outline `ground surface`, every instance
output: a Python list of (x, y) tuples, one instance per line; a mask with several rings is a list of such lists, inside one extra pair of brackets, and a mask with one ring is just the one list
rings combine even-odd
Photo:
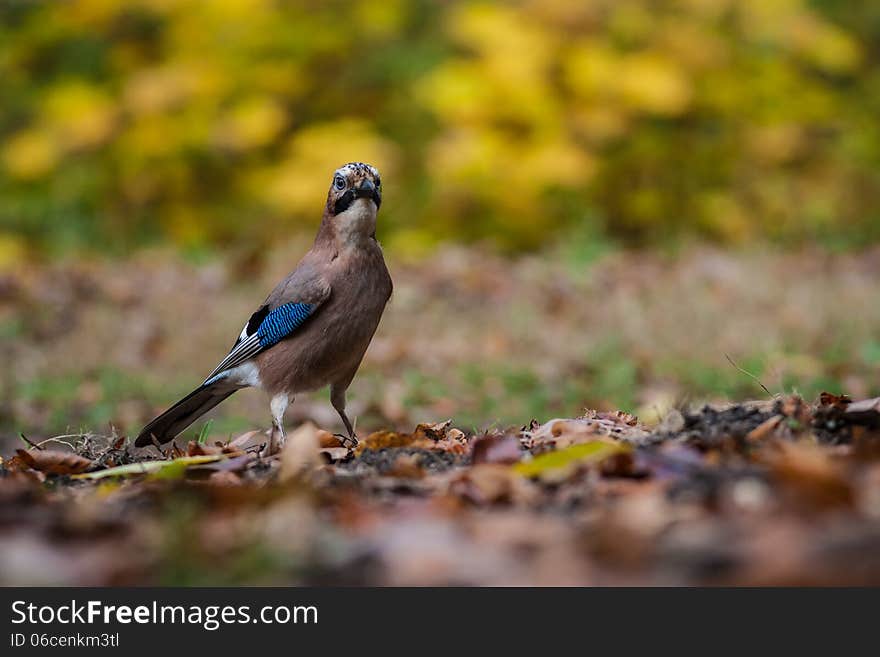
[[(607, 251), (594, 254), (595, 244), (573, 242), (556, 250), (516, 259), (456, 248), (440, 249), (428, 259), (390, 262), (395, 292), (349, 395), (349, 408), (363, 434), (386, 428), (409, 430), (418, 423), (453, 418), (455, 425), (473, 432), (580, 414), (587, 408), (628, 411), (652, 425), (676, 403), (749, 399), (765, 394), (755, 380), (733, 367), (727, 357), (756, 377), (774, 394), (798, 392), (811, 401), (823, 390), (845, 392), (858, 399), (880, 395), (880, 304), (874, 303), (880, 278), (880, 248), (859, 254), (746, 252), (688, 249), (676, 255)], [(29, 267), (0, 275), (0, 360), (7, 365), (0, 368), (0, 455), (19, 445), (18, 432), (36, 438), (81, 431), (136, 433), (147, 420), (199, 384), (228, 350), (246, 319), (307, 247), (303, 243), (281, 247), (262, 268), (238, 258), (196, 266), (164, 253), (146, 253), (126, 262), (81, 261)], [(213, 412), (212, 438), (224, 439), (269, 423), (268, 403), (262, 393), (244, 390)], [(287, 416), (292, 424), (308, 419), (334, 432), (342, 429), (324, 391), (298, 398)], [(197, 424), (186, 436), (191, 439), (202, 430)]]
[(374, 584), (382, 585), (629, 584), (880, 584), (880, 398), (853, 403), (827, 394), (812, 406), (793, 396), (752, 404), (671, 413), (652, 431), (625, 413), (590, 413), (578, 419), (559, 419), (514, 430), (470, 436), (446, 423), (418, 426), (413, 433), (376, 432), (351, 451), (340, 447), (336, 437), (307, 423), (288, 436), (279, 454), (264, 456), (267, 435), (251, 431), (227, 443), (190, 442), (184, 449), (131, 451), (125, 438), (83, 436), (67, 438), (73, 449), (52, 440), (20, 451), (0, 468), (0, 571), (3, 584)]
[(352, 453), (338, 447), (331, 433), (341, 429), (324, 391), (297, 400), (288, 416), (289, 438), (279, 454), (265, 454), (266, 435), (256, 429), (269, 414), (260, 393), (240, 393), (219, 408), (210, 425), (197, 424), (166, 451), (132, 449), (126, 437), (201, 379), (228, 348), (246, 317), (303, 248), (291, 245), (260, 268), (245, 259), (196, 266), (159, 252), (128, 262), (80, 262), (31, 267), (0, 275), (0, 457), (0, 584), (362, 584), (880, 584), (880, 435), (876, 402), (847, 402), (880, 396), (880, 306), (873, 303), (880, 278), (880, 251), (840, 255), (823, 252), (726, 254), (699, 248), (671, 256), (592, 250), (574, 243), (537, 256), (511, 260), (475, 251), (444, 249), (423, 262), (392, 262), (396, 293), (350, 394), (362, 444)]

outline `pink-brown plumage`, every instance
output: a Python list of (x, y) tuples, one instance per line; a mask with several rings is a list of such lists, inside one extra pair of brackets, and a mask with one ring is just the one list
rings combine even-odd
[[(364, 163), (350, 163), (336, 171), (329, 191), (321, 225), (313, 246), (289, 275), (277, 285), (244, 328), (230, 355), (205, 383), (147, 425), (139, 435), (136, 444), (142, 445), (170, 440), (208, 410), (242, 387), (257, 386), (270, 393), (274, 427), (281, 433), (283, 412), (295, 394), (330, 385), (332, 402), (352, 439), (354, 430), (345, 412), (345, 394), (372, 339), (392, 290), (392, 283), (380, 246), (375, 237), (377, 212), (381, 202), (381, 186), (378, 171)], [(306, 320), (278, 342), (250, 356), (257, 347), (257, 328), (268, 312), (290, 303), (309, 304), (313, 311)]]

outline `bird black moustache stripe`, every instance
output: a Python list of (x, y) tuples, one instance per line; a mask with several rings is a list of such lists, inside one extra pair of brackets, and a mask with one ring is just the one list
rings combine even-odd
[(347, 209), (355, 199), (355, 194), (354, 190), (348, 190), (337, 200), (334, 206), (334, 214), (339, 214)]
[[(357, 197), (357, 196), (354, 190), (348, 190), (338, 199), (334, 205), (334, 215), (337, 215), (347, 210)], [(376, 205), (377, 211), (381, 205), (381, 197), (379, 191), (374, 191), (370, 197)]]

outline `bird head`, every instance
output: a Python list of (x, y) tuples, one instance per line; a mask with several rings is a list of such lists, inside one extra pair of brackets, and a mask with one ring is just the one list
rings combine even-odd
[(352, 162), (342, 166), (334, 172), (327, 199), (326, 215), (330, 218), (338, 234), (348, 238), (373, 237), (375, 233), (376, 215), (381, 202), (381, 180), (378, 170), (369, 164), (358, 162)]

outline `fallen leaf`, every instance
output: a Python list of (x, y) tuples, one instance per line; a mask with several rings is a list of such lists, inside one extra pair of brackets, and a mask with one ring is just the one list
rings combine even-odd
[[(228, 444), (229, 447), (236, 447), (242, 449), (250, 445), (251, 441), (256, 438), (265, 439), (267, 438), (264, 431), (254, 430), (242, 434), (231, 440)], [(257, 440), (253, 442), (256, 444)]]
[(853, 413), (880, 412), (880, 397), (863, 400), (857, 402), (853, 402), (848, 405), (846, 409), (846, 414)]
[(603, 476), (610, 477), (643, 477), (648, 476), (649, 472), (642, 462), (636, 458), (636, 454), (632, 451), (628, 450), (609, 455), (599, 463), (599, 468)]
[(17, 448), (16, 452), (20, 460), (31, 468), (48, 474), (63, 475), (80, 474), (94, 465), (92, 461), (73, 453), (51, 450), (28, 451)]
[(802, 442), (780, 442), (774, 452), (766, 454), (761, 458), (769, 465), (773, 477), (792, 492), (799, 505), (811, 511), (820, 509), (850, 506), (854, 503), (854, 493), (843, 466), (832, 458), (827, 451), (818, 446)]
[(318, 430), (318, 437), (320, 448), (339, 448), (344, 446), (340, 438), (326, 430)]
[(522, 452), (518, 438), (509, 434), (482, 435), (474, 440), (472, 450), (472, 460), (473, 464), (488, 463), (514, 464), (520, 460)]
[(413, 433), (413, 438), (416, 440), (425, 438), (436, 441), (444, 439), (446, 435), (447, 429), (451, 426), (452, 420), (450, 419), (443, 422), (431, 424), (429, 423), (418, 424)]
[(851, 398), (846, 395), (837, 395), (824, 391), (820, 393), (819, 400), (819, 404), (822, 406), (831, 406), (842, 410), (852, 403)]
[(537, 492), (531, 482), (516, 475), (511, 467), (499, 464), (480, 464), (467, 469), (450, 483), (450, 492), (466, 500), (478, 505), (485, 505), (503, 503), (527, 503), (536, 499)]
[(92, 472), (72, 475), (73, 479), (81, 479), (94, 480), (118, 476), (134, 476), (147, 474), (164, 478), (175, 478), (183, 475), (186, 469), (190, 466), (203, 464), (221, 460), (227, 457), (223, 455), (201, 455), (186, 457), (186, 456), (171, 460), (143, 461)]
[(279, 478), (282, 483), (300, 476), (304, 473), (320, 464), (318, 429), (313, 423), (305, 422), (287, 437), (281, 452)]
[(411, 445), (414, 441), (412, 434), (404, 434), (388, 431), (379, 431), (371, 434), (364, 439), (360, 441), (354, 452), (358, 455), (367, 449), (377, 451), (386, 448), (403, 447)]
[(420, 463), (421, 459), (418, 454), (399, 454), (396, 458), (386, 473), (388, 476), (405, 479), (420, 479), (425, 476), (425, 472)]
[[(467, 439), (464, 433), (457, 429), (451, 429), (446, 434), (444, 438), (440, 440), (429, 442), (425, 447), (433, 451), (438, 451), (464, 455), (468, 452), (468, 446)], [(416, 444), (425, 444), (426, 440), (416, 441)]]
[(783, 420), (783, 416), (779, 415), (775, 415), (763, 422), (745, 436), (746, 441), (751, 442), (757, 442), (765, 439), (772, 435)]
[(351, 453), (349, 449), (344, 447), (331, 447), (329, 448), (320, 448), (319, 453), (330, 463), (334, 463), (345, 460)]
[(186, 450), (186, 456), (213, 455), (222, 453), (222, 449), (218, 447), (204, 443), (200, 443), (196, 441), (192, 440), (187, 443)]
[(573, 445), (564, 449), (541, 454), (529, 461), (521, 462), (513, 466), (514, 471), (525, 477), (537, 477), (544, 480), (561, 481), (566, 479), (576, 470), (585, 465), (598, 463), (610, 456), (632, 449), (623, 444), (595, 440), (591, 442)]
[(218, 472), (221, 471), (235, 472), (243, 470), (247, 467), (249, 463), (256, 458), (253, 454), (239, 452), (235, 455), (229, 454), (225, 458), (204, 464), (190, 467), (193, 470), (206, 470)]
[(632, 424), (634, 417), (626, 414), (610, 414), (593, 412), (586, 417), (575, 419), (552, 419), (528, 434), (528, 447), (544, 445), (554, 446), (558, 449), (593, 441), (598, 437), (606, 436), (622, 440), (637, 441), (648, 436), (648, 432), (637, 425)]

